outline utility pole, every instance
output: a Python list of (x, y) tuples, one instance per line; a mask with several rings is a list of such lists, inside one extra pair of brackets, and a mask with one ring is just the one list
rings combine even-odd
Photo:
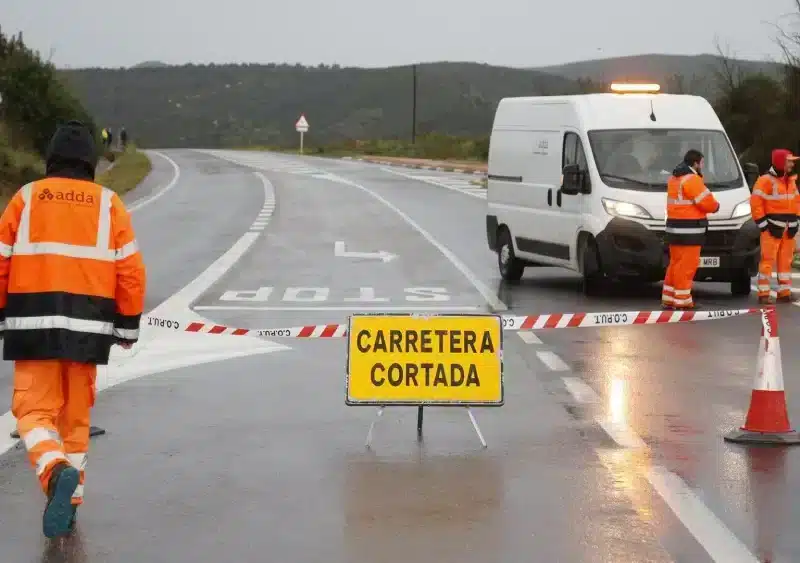
[(412, 126), (411, 141), (414, 145), (416, 141), (416, 126), (417, 118), (416, 120), (417, 104), (417, 66), (415, 63), (412, 67), (413, 82), (412, 93)]

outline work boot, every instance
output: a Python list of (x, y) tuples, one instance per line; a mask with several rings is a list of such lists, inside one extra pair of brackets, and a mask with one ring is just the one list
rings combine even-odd
[(69, 534), (73, 528), (76, 513), (71, 502), (72, 496), (79, 483), (80, 475), (78, 469), (65, 462), (60, 462), (53, 468), (48, 486), (48, 500), (43, 515), (43, 533), (48, 539)]

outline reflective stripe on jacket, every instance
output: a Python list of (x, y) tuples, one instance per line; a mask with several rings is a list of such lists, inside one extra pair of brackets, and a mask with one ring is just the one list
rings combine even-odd
[(115, 192), (89, 181), (52, 177), (26, 185), (17, 192), (0, 218), (0, 318), (4, 332), (4, 360), (63, 359), (86, 363), (107, 364), (111, 345), (116, 341), (135, 343), (138, 338), (145, 293), (145, 271), (128, 212)]
[(692, 172), (681, 176), (673, 176), (668, 180), (667, 200), (666, 240), (669, 244), (686, 245), (702, 245), (705, 241), (705, 237), (708, 225), (707, 215), (718, 211), (719, 205), (698, 174)]
[(783, 229), (787, 227), (794, 228), (798, 226), (798, 214), (800, 210), (800, 196), (794, 178), (779, 178), (771, 174), (763, 174), (754, 185), (750, 200), (752, 216), (759, 228), (763, 230), (770, 224)]

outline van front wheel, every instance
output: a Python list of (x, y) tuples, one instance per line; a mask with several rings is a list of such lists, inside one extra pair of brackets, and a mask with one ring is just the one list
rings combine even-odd
[(731, 288), (731, 294), (736, 297), (747, 297), (751, 292), (751, 288), (752, 282), (750, 273), (747, 269), (743, 269), (735, 273), (735, 274), (730, 284)]
[(520, 280), (524, 272), (525, 266), (515, 255), (510, 233), (507, 229), (503, 228), (498, 235), (497, 248), (499, 270), (503, 280), (516, 282)]
[(582, 287), (584, 295), (589, 296), (596, 296), (602, 294), (605, 279), (599, 257), (599, 251), (593, 238), (589, 237), (583, 243), (581, 255), (581, 261)]

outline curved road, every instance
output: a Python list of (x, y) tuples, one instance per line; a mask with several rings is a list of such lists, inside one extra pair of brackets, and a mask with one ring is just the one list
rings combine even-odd
[[(791, 531), (800, 521), (794, 500), (796, 450), (740, 448), (724, 443), (721, 435), (745, 421), (760, 329), (758, 318), (741, 318), (695, 324), (505, 333), (506, 405), (499, 409), (474, 409), (489, 446), (482, 451), (462, 410), (427, 409), (424, 445), (415, 443), (415, 408), (390, 408), (376, 426), (373, 453), (362, 446), (374, 409), (344, 406), (344, 340), (286, 340), (258, 355), (133, 376), (100, 394), (93, 416), (110, 434), (92, 441), (86, 495), (76, 537), (49, 546), (40, 535), (41, 497), (20, 446), (0, 456), (0, 555), (3, 561), (127, 562), (132, 561), (324, 561), (332, 563), (431, 561), (697, 562), (800, 561), (800, 546)], [(503, 285), (485, 239), (485, 201), (466, 175), (406, 170), (344, 160), (328, 160), (251, 152), (174, 150), (153, 154), (154, 172), (129, 201), (150, 276), (148, 309), (167, 310), (176, 293), (205, 271), (249, 230), (254, 241), (242, 259), (213, 269), (215, 282), (193, 302), (193, 311), (218, 323), (261, 328), (344, 322), (349, 311), (372, 310), (506, 311), (517, 314), (590, 311), (649, 310), (658, 305), (659, 288), (621, 289), (601, 299), (583, 298), (575, 275), (549, 268), (529, 269), (521, 285)], [(706, 284), (697, 292), (704, 302), (723, 309), (751, 306), (754, 300), (730, 298), (725, 286)], [(390, 262), (350, 260), (333, 255), (337, 240), (353, 251), (387, 251), (398, 256)], [(791, 401), (800, 386), (791, 369), (799, 352), (784, 344), (784, 366), (792, 419), (800, 418)], [(780, 309), (783, 342), (795, 340), (800, 311), (790, 306)], [(0, 371), (6, 409), (10, 395), (10, 368)], [(275, 189), (276, 211), (264, 203), (266, 186)], [(140, 359), (159, 342), (146, 342)]]

